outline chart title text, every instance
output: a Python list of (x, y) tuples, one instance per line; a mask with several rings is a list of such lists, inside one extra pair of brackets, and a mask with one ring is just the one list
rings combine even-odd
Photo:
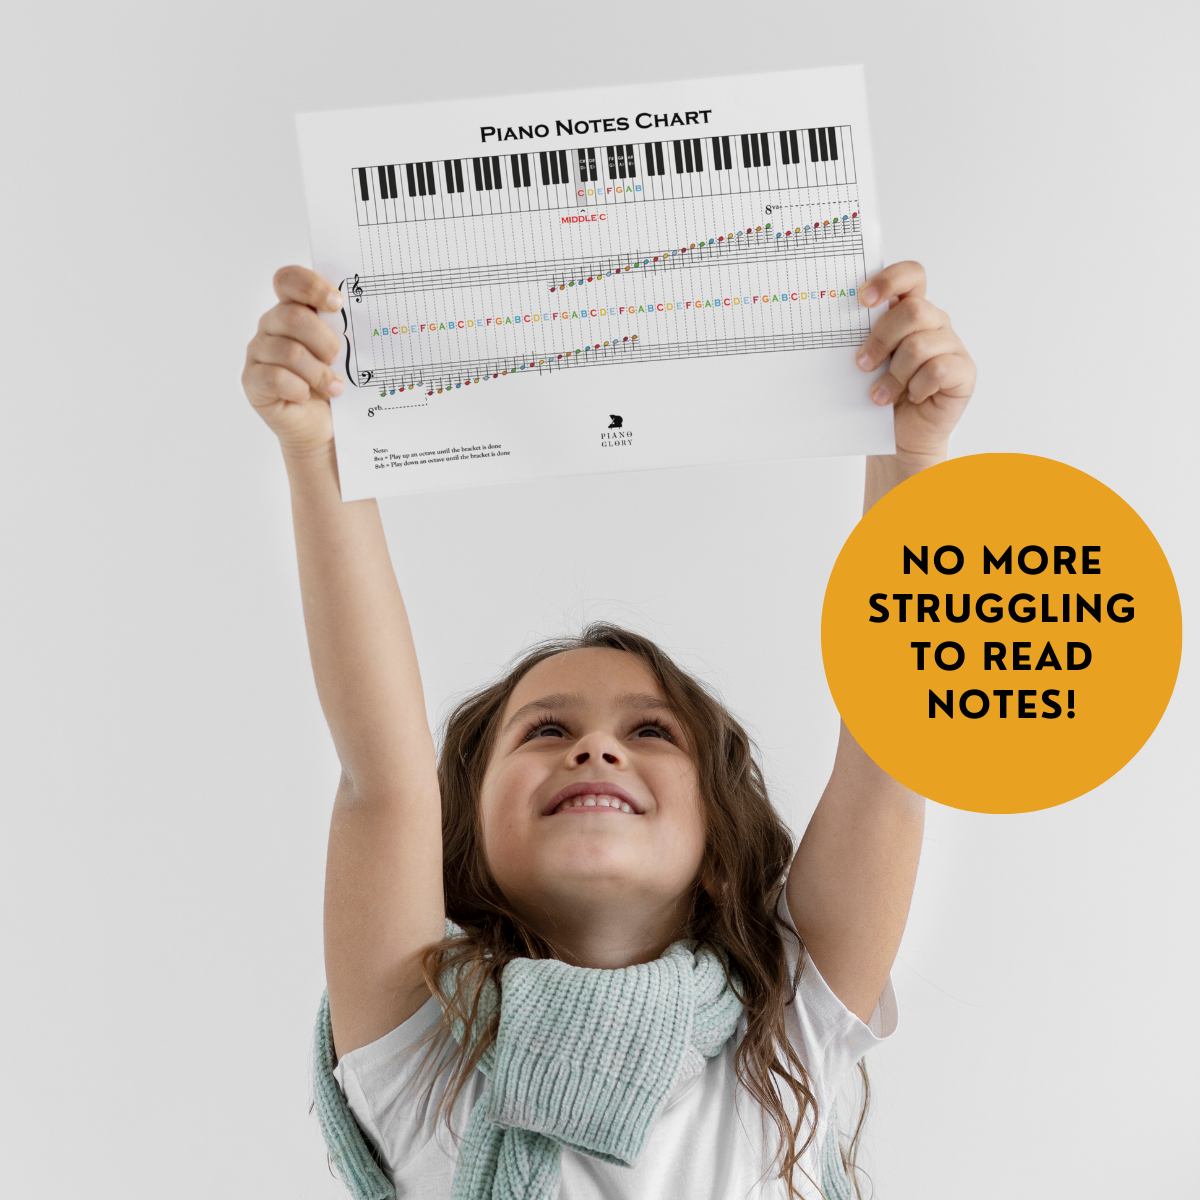
[[(571, 136), (587, 133), (610, 133), (627, 131), (632, 126), (642, 130), (651, 130), (655, 128), (694, 125), (708, 125), (711, 109), (659, 113), (641, 112), (631, 119), (625, 116), (598, 118), (555, 120), (553, 133), (554, 137)], [(533, 125), (501, 126), (480, 126), (481, 142), (547, 138), (551, 136), (551, 128), (546, 122)]]

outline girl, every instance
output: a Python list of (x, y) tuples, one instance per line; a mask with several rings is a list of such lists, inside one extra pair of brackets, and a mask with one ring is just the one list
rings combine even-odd
[[(771, 807), (746, 734), (729, 712), (649, 640), (607, 625), (536, 648), (451, 714), (439, 760), (427, 723), (415, 650), (374, 500), (340, 501), (328, 399), (344, 386), (332, 367), (339, 340), (316, 313), (340, 308), (342, 296), (314, 272), (288, 266), (274, 277), (279, 303), (262, 317), (242, 377), (249, 400), (279, 438), (290, 481), (305, 616), (316, 683), (342, 766), (330, 832), (325, 901), (326, 1010), (318, 1027), (318, 1101), (332, 1157), (356, 1196), (550, 1198), (566, 1200), (849, 1196), (830, 1111), (846, 1074), (896, 1023), (889, 973), (904, 928), (918, 861), (925, 803), (877, 769), (843, 726), (832, 776), (793, 858), (790, 837)], [(892, 357), (871, 398), (894, 408), (897, 454), (867, 459), (865, 508), (902, 480), (945, 457), (948, 438), (974, 387), (975, 368), (945, 315), (926, 301), (924, 269), (912, 261), (888, 267), (860, 288), (861, 303), (884, 310), (856, 359), (865, 372)]]

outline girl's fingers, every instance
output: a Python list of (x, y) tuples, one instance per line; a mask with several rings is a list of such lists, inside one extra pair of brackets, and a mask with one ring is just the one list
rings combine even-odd
[(973, 393), (976, 371), (973, 361), (964, 353), (955, 352), (939, 355), (923, 363), (908, 381), (908, 399), (915, 404), (920, 404), (934, 395), (948, 396), (965, 402)]
[(892, 355), (887, 375), (905, 386), (925, 363), (941, 355), (952, 354), (961, 349), (961, 344), (956, 334), (948, 328), (943, 329), (919, 330), (907, 336), (896, 349)]
[(857, 366), (866, 371), (873, 370), (907, 338), (918, 331), (949, 328), (949, 320), (945, 313), (923, 298), (908, 296), (892, 307), (879, 318), (856, 357)]
[(282, 268), (275, 274), (273, 282), (275, 291), (280, 301), (296, 303), (332, 313), (342, 308), (343, 298), (340, 292), (318, 274), (308, 269), (294, 265)]
[(301, 343), (292, 339), (261, 333), (255, 340), (252, 349), (253, 358), (258, 362), (285, 367), (306, 382), (314, 394), (326, 397), (341, 394), (342, 386), (339, 376), (316, 357)]
[(975, 366), (971, 359), (960, 348), (928, 358), (921, 358), (916, 370), (901, 381), (890, 371), (880, 378), (871, 389), (871, 400), (878, 405), (894, 404), (904, 399), (918, 406), (936, 394), (967, 401), (972, 393), (975, 380)]
[(302, 402), (309, 399), (310, 387), (306, 381), (285, 367), (273, 364), (255, 361), (248, 363), (243, 374), (243, 385), (252, 404), (258, 408), (264, 408), (281, 401)]
[(338, 351), (340, 343), (338, 336), (307, 306), (293, 302), (284, 302), (269, 310), (259, 321), (259, 333), (291, 339), (300, 343), (322, 362), (331, 364)]
[(906, 261), (890, 265), (863, 283), (858, 292), (858, 298), (865, 307), (871, 308), (888, 300), (910, 296), (925, 298), (926, 278), (923, 266), (915, 261)]

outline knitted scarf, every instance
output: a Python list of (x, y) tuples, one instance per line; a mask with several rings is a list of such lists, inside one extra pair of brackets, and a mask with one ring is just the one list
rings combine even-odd
[[(555, 960), (513, 959), (504, 969), (498, 1034), (478, 1064), (489, 1083), (469, 1116), (453, 1178), (452, 1200), (555, 1200), (562, 1150), (566, 1147), (610, 1163), (629, 1167), (636, 1161), (673, 1087), (699, 1074), (732, 1035), (743, 1010), (716, 955), (678, 941), (654, 962), (616, 970), (580, 968)], [(323, 997), (315, 1033), (314, 1066), (316, 1107), (331, 1161), (356, 1200), (394, 1200), (394, 1189), (375, 1161), (333, 1075), (334, 1060), (327, 993)], [(832, 1123), (834, 1160), (827, 1145), (821, 1161), (829, 1200), (850, 1198), (836, 1148), (836, 1125)], [(480, 999), (479, 1028), (489, 1022), (497, 1000), (494, 984)], [(462, 1043), (470, 1031), (457, 1027), (454, 1036)], [(447, 921), (447, 937), (461, 932)], [(837, 1179), (828, 1180), (834, 1161)]]

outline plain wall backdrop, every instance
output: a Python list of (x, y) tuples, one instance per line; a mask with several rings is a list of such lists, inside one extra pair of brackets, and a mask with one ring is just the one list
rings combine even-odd
[[(309, 1035), (323, 979), (320, 918), (325, 832), (338, 770), (307, 666), (283, 469), (273, 440), (242, 398), (238, 374), (275, 267), (309, 255), (292, 114), (326, 108), (861, 62), (867, 74), (887, 258), (917, 257), (979, 364), (979, 386), (952, 451), (1022, 451), (1055, 457), (1097, 476), (1139, 510), (1173, 563), (1189, 630), (1197, 615), (1195, 464), (1195, 6), (1178, 3), (768, 5), (294, 4), (220, 0), (188, 5), (24, 5), (6, 17), (0, 224), (7, 281), (0, 299), (4, 352), (0, 883), (5, 1081), (0, 1107), (0, 1192), (9, 1197), (338, 1198), (309, 1102)], [(1196, 663), (1188, 644), (1174, 700), (1144, 751), (1112, 781), (1066, 806), (1029, 816), (985, 817), (932, 806), (911, 921), (895, 969), (902, 1029), (870, 1062), (877, 1097), (865, 1154), (881, 1200), (1195, 1194), (1197, 923)], [(714, 684), (757, 736), (779, 806), (798, 834), (831, 767), (837, 721), (820, 668), (819, 611), (826, 576), (859, 511), (862, 461), (832, 460), (604, 476), (385, 501), (389, 543), (415, 626), (432, 719), (533, 638), (606, 615), (652, 633)]]

